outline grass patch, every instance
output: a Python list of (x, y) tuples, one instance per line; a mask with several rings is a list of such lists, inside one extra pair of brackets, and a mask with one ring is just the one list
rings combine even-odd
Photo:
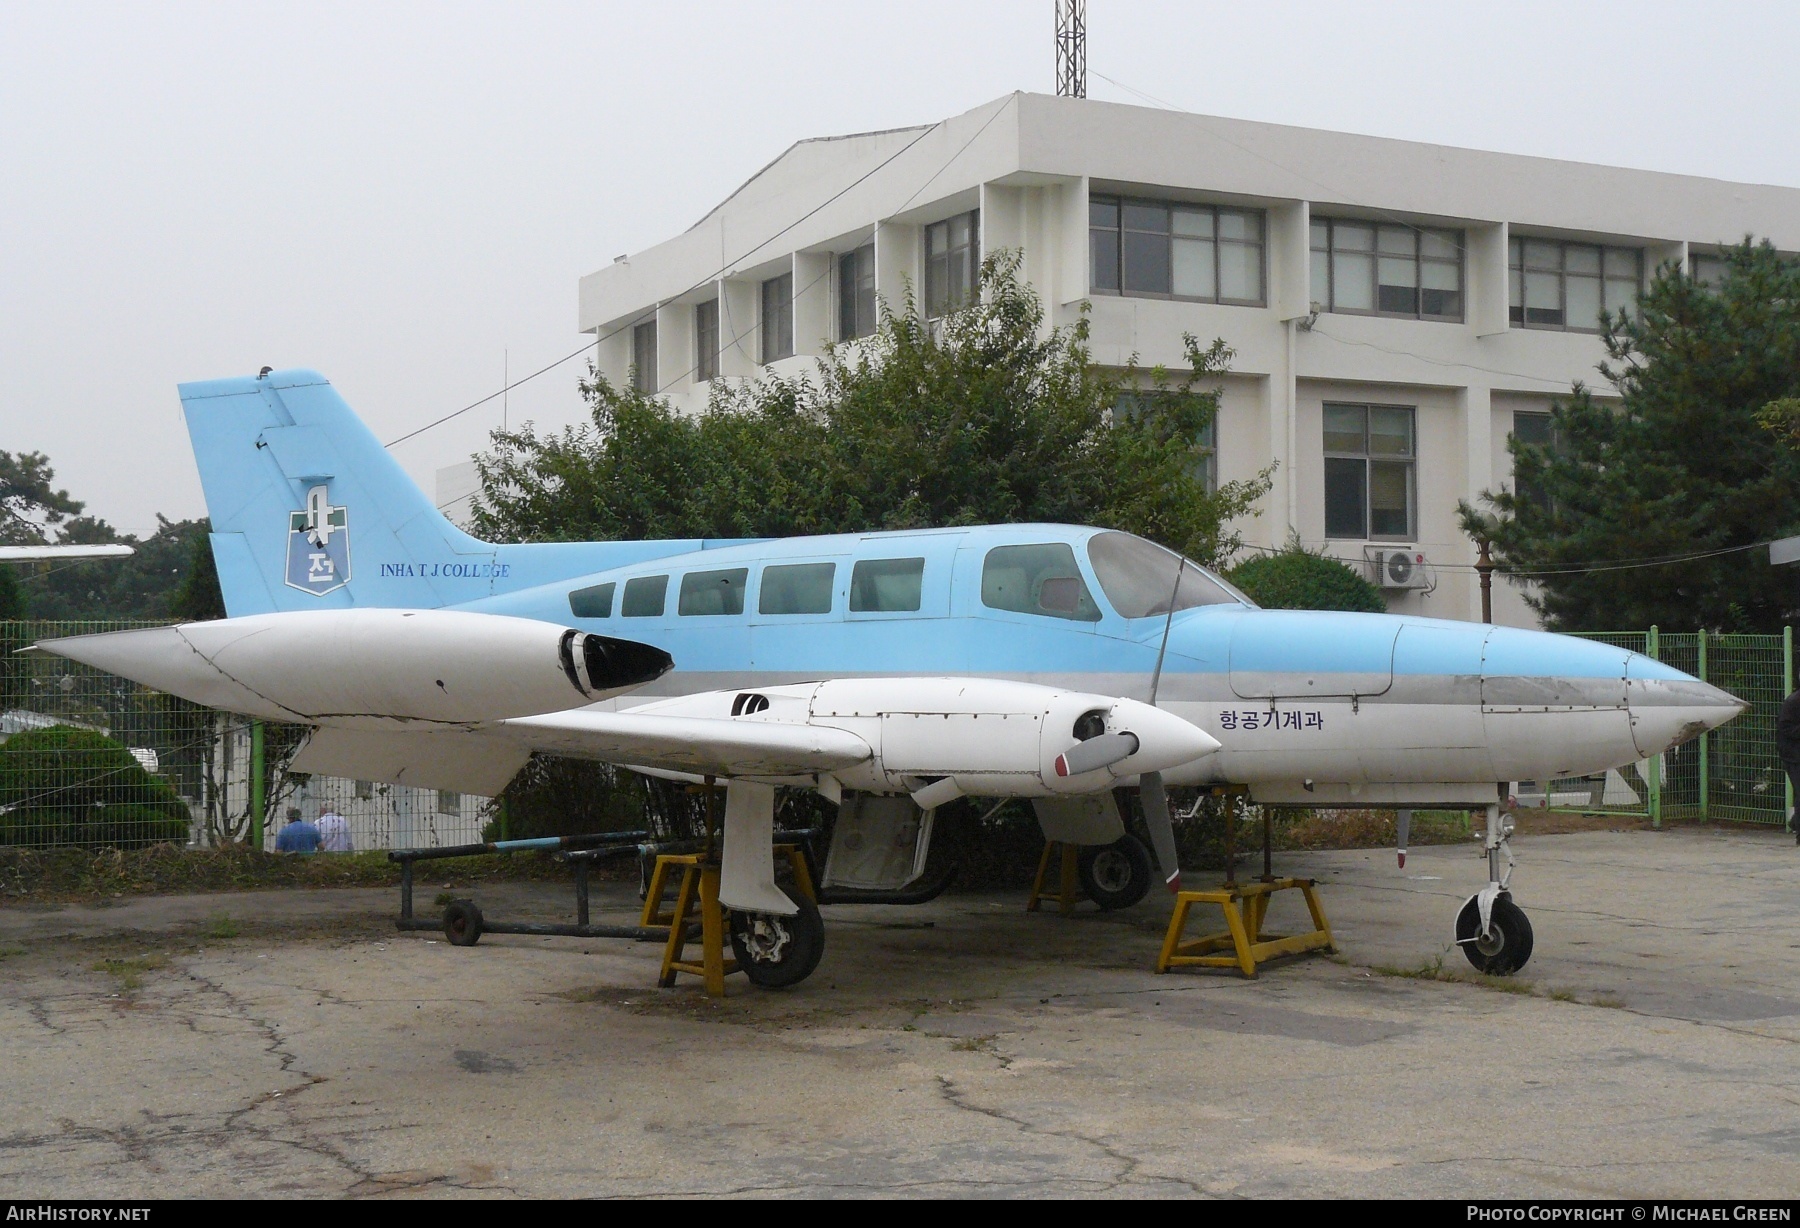
[(24, 947), (6, 945), (8, 946), (0, 946), (0, 961), (25, 954)]
[(148, 971), (157, 970), (167, 966), (167, 957), (159, 954), (145, 954), (136, 956), (104, 958), (92, 966), (94, 971), (106, 972), (116, 979), (122, 991), (131, 992), (141, 987), (143, 974)]
[(200, 931), (203, 936), (210, 939), (225, 940), (236, 938), (240, 933), (238, 925), (228, 914), (218, 913), (209, 918)]
[(441, 891), (434, 896), (433, 907), (446, 907), (457, 899), (455, 893), (448, 891)]

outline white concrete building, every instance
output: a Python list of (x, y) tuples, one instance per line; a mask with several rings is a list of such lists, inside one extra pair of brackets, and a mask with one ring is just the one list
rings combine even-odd
[[(1236, 351), (1213, 441), (1218, 479), (1246, 478), (1276, 460), (1274, 486), (1245, 538), (1276, 547), (1290, 534), (1356, 564), (1393, 549), (1426, 561), (1404, 587), (1389, 588), (1392, 610), (1478, 619), (1472, 545), (1456, 529), (1455, 502), (1512, 481), (1507, 434), (1543, 430), (1548, 402), (1578, 380), (1597, 383), (1599, 311), (1626, 303), (1665, 261), (1702, 273), (1717, 247), (1751, 234), (1800, 251), (1800, 190), (1489, 153), (1042, 95), (1013, 94), (935, 125), (797, 142), (686, 232), (580, 279), (579, 329), (595, 334), (599, 368), (613, 381), (635, 380), (694, 410), (704, 407), (709, 380), (804, 369), (826, 345), (870, 332), (877, 298), (898, 309), (909, 286), (926, 314), (940, 314), (965, 294), (980, 253), (1015, 247), (1054, 324), (1070, 324), (1090, 304), (1093, 356), (1103, 364), (1179, 364), (1183, 332), (1224, 340)], [(1533, 617), (1514, 588), (1495, 583), (1495, 620), (1529, 626)]]

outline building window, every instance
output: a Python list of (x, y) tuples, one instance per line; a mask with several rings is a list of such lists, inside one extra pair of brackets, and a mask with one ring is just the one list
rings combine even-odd
[(1459, 322), (1463, 319), (1463, 233), (1455, 230), (1321, 218), (1311, 222), (1311, 282), (1313, 299), (1328, 311)]
[(436, 809), (439, 814), (454, 816), (460, 815), (462, 804), (462, 796), (459, 792), (446, 790), (438, 790), (436, 794)]
[[(1527, 411), (1516, 411), (1513, 416), (1512, 437), (1522, 444), (1554, 450), (1553, 418), (1549, 412)], [(1545, 491), (1520, 481), (1515, 474), (1515, 489), (1518, 500), (1533, 504), (1546, 511), (1551, 509), (1552, 502)]]
[(658, 391), (657, 352), (657, 324), (652, 320), (635, 326), (632, 332), (632, 386), (640, 392), (653, 394)]
[(696, 305), (694, 320), (696, 344), (695, 373), (699, 381), (710, 381), (719, 375), (720, 346), (719, 327), (719, 301), (715, 298)]
[(1690, 256), (1691, 276), (1694, 281), (1711, 289), (1717, 289), (1722, 283), (1725, 277), (1728, 265), (1725, 256), (1714, 254), (1694, 254)]
[(1090, 199), (1090, 286), (1096, 292), (1261, 306), (1264, 302), (1264, 223), (1258, 211), (1099, 196)]
[(873, 243), (838, 256), (839, 318), (838, 338), (841, 342), (872, 335), (877, 325), (875, 278), (875, 255)]
[(766, 364), (794, 355), (793, 317), (793, 281), (791, 272), (761, 282), (761, 324), (762, 362)]
[(1408, 407), (1326, 403), (1323, 408), (1326, 538), (1409, 541), (1414, 538), (1415, 409)]
[[(1209, 493), (1217, 492), (1217, 424), (1216, 416), (1202, 428), (1193, 445), (1194, 470), (1202, 478)], [(1114, 404), (1114, 413), (1123, 417), (1135, 418), (1151, 407), (1157, 394), (1153, 392), (1130, 392), (1119, 395)]]
[(1633, 308), (1641, 288), (1643, 252), (1640, 248), (1614, 247), (1515, 237), (1509, 243), (1509, 321), (1516, 326), (1598, 333), (1602, 314)]
[(354, 797), (360, 800), (369, 800), (375, 796), (375, 785), (373, 781), (359, 779), (354, 781)]
[(979, 274), (979, 210), (925, 226), (925, 309), (927, 318), (938, 318), (969, 304), (973, 298)]

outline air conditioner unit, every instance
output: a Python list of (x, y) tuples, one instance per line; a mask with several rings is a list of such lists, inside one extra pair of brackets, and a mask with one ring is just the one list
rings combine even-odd
[(1370, 548), (1365, 552), (1372, 578), (1379, 588), (1396, 590), (1421, 589), (1428, 586), (1425, 555), (1412, 548)]

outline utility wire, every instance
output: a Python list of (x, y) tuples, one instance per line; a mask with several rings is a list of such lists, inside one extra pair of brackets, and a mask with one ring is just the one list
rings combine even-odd
[[(917, 136), (853, 181), (780, 230), (742, 252), (739, 257), (726, 263), (671, 297), (678, 298), (713, 281), (756, 251), (774, 242), (862, 184), (892, 163), (948, 121), (938, 121), (920, 132)], [(641, 312), (615, 328), (596, 337), (571, 353), (468, 405), (388, 442), (385, 446), (391, 448), (463, 415), (523, 384), (580, 356), (604, 341), (643, 321), (645, 314)]]

